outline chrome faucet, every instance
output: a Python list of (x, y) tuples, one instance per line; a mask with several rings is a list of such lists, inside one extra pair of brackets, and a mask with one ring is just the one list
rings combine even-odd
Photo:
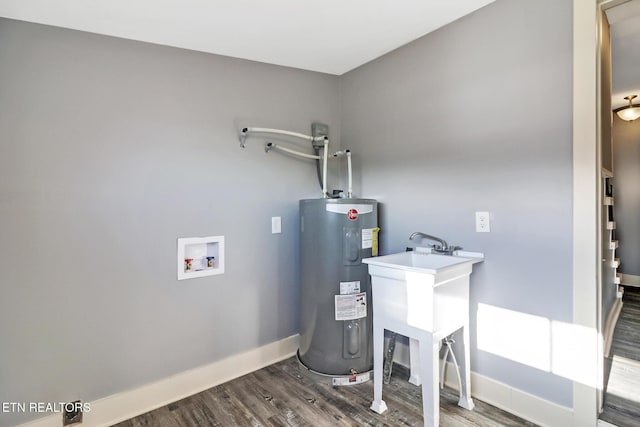
[(449, 246), (447, 242), (443, 239), (435, 236), (430, 235), (420, 232), (415, 232), (410, 235), (409, 240), (413, 240), (417, 237), (425, 238), (439, 243), (431, 246), (432, 250), (437, 253), (449, 255), (452, 255), (454, 251), (462, 249), (462, 247), (458, 246)]

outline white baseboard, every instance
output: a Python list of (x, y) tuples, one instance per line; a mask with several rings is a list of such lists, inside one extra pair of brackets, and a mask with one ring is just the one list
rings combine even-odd
[(617, 321), (619, 317), (623, 304), (621, 299), (616, 298), (612, 307), (607, 317), (605, 324), (603, 333), (604, 335), (604, 357), (609, 357), (610, 352), (612, 344), (613, 335)]
[[(155, 409), (254, 371), (292, 356), (296, 353), (300, 336), (294, 335), (276, 342), (197, 368), (130, 390), (119, 393), (91, 402), (90, 412), (84, 412), (82, 427), (109, 426)], [(62, 427), (62, 416), (59, 412), (21, 425), (18, 427)]]

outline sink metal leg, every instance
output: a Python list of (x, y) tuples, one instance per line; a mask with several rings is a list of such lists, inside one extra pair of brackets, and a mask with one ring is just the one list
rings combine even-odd
[(376, 320), (374, 315), (373, 324), (373, 334), (374, 368), (373, 378), (374, 386), (374, 399), (371, 405), (371, 409), (375, 412), (381, 414), (387, 410), (387, 405), (382, 399), (383, 373), (384, 345), (384, 329), (379, 324), (380, 322)]
[(394, 331), (389, 331), (389, 340), (386, 352), (385, 351), (384, 367), (383, 371), (384, 379), (384, 384), (389, 384), (391, 375), (397, 336), (397, 333), (393, 332)]

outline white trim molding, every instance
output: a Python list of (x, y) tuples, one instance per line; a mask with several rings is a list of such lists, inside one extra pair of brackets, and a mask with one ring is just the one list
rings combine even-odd
[(623, 304), (621, 299), (616, 298), (612, 307), (608, 315), (605, 323), (604, 332), (604, 357), (609, 357), (613, 339), (613, 335)]
[(598, 154), (599, 146), (597, 118), (599, 111), (599, 62), (600, 0), (573, 0), (573, 191), (573, 327), (583, 332), (576, 339), (573, 356), (574, 360), (582, 362), (576, 369), (581, 381), (574, 379), (573, 394), (573, 420), (563, 425), (578, 427), (596, 427), (599, 410), (599, 397), (602, 389), (603, 353), (599, 327), (601, 297), (598, 288), (601, 275), (598, 232), (599, 228), (601, 159)]
[[(290, 357), (296, 353), (299, 341), (299, 335), (294, 335), (287, 338), (212, 363), (204, 366), (183, 372), (137, 388), (119, 393), (91, 402), (90, 411), (83, 414), (83, 426), (109, 426), (155, 409), (205, 390)], [(61, 413), (56, 413), (21, 425), (18, 427), (60, 427), (62, 423)]]

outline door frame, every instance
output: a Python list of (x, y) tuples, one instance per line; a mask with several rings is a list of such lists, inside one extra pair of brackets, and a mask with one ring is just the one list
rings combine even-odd
[(601, 140), (600, 128), (601, 96), (600, 88), (601, 26), (601, 14), (607, 9), (630, 0), (573, 0), (573, 203), (573, 320), (576, 341), (574, 357), (580, 366), (573, 381), (573, 425), (577, 427), (588, 426), (597, 426), (603, 391), (603, 367), (604, 363), (601, 303), (602, 299), (601, 244), (600, 228), (602, 195)]

